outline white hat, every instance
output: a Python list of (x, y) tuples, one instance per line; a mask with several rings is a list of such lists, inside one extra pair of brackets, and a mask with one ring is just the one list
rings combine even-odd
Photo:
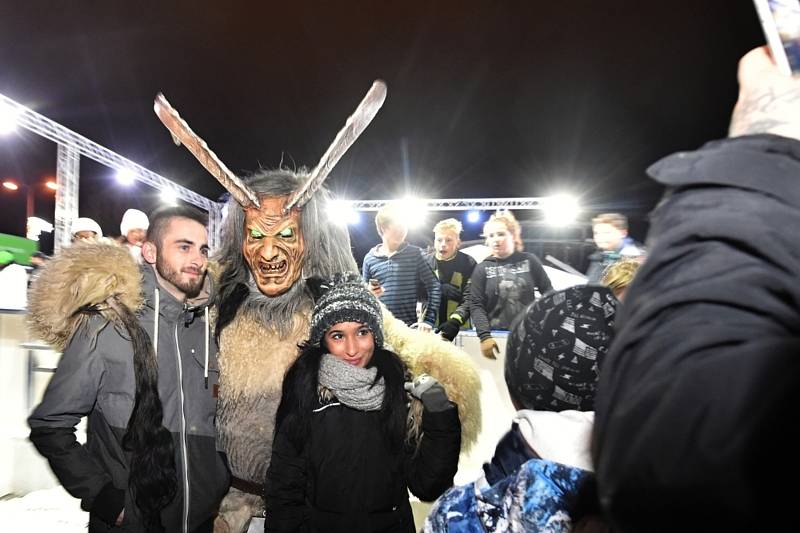
[(81, 231), (90, 231), (95, 233), (98, 238), (103, 236), (102, 230), (98, 223), (92, 219), (87, 217), (80, 217), (73, 220), (71, 225), (70, 234), (72, 236)]
[(122, 236), (126, 236), (129, 231), (133, 229), (140, 229), (147, 230), (149, 226), (149, 219), (145, 213), (136, 209), (128, 209), (123, 216), (120, 225), (120, 231)]

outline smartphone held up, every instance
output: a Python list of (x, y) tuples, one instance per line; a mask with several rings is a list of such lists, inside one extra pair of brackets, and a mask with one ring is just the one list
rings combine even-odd
[(787, 75), (800, 76), (800, 0), (753, 0), (759, 15), (763, 29), (773, 57), (780, 70)]

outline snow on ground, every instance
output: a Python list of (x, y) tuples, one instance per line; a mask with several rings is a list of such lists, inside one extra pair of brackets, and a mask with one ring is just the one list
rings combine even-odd
[(77, 533), (85, 533), (88, 525), (89, 515), (81, 510), (79, 501), (68, 494), (60, 485), (54, 488), (35, 491), (28, 494), (23, 497), (0, 501), (0, 523), (5, 533), (40, 532)]

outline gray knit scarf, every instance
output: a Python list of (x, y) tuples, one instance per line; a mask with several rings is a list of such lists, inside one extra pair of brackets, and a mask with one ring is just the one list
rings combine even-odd
[(320, 386), (330, 389), (341, 403), (351, 408), (363, 411), (376, 411), (381, 409), (383, 402), (385, 387), (385, 381), (383, 377), (375, 383), (375, 378), (377, 374), (377, 367), (363, 368), (351, 365), (330, 354), (325, 354), (321, 357), (318, 379)]

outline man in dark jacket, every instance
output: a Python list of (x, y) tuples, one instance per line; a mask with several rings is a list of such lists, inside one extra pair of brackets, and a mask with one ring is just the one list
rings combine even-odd
[(455, 338), (462, 327), (468, 327), (469, 311), (466, 302), (466, 294), (468, 294), (470, 278), (477, 262), (469, 255), (459, 251), (460, 237), (462, 226), (460, 222), (453, 218), (440, 220), (434, 227), (434, 251), (424, 257), (441, 284), (441, 300), (438, 313), (437, 324), (437, 330), (443, 338), (451, 341)]
[(797, 526), (791, 510), (796, 492), (790, 488), (797, 478), (796, 443), (786, 432), (796, 417), (800, 336), (800, 249), (797, 238), (800, 216), (800, 79), (781, 75), (764, 47), (745, 54), (739, 65), (740, 96), (733, 114), (729, 139), (709, 143), (696, 152), (682, 152), (663, 159), (649, 169), (649, 174), (669, 190), (653, 214), (650, 236), (651, 252), (631, 287), (622, 310), (620, 330), (600, 373), (593, 449), (601, 501), (618, 531), (785, 531)]
[[(66, 490), (81, 501), (81, 507), (90, 513), (89, 531), (105, 531), (115, 526), (121, 531), (211, 532), (217, 508), (228, 487), (229, 477), (225, 463), (217, 451), (214, 424), (218, 379), (217, 348), (209, 331), (208, 301), (212, 284), (206, 275), (208, 248), (205, 216), (193, 209), (178, 206), (155, 212), (141, 253), (146, 263), (138, 268), (123, 247), (95, 244), (75, 245), (51, 261), (32, 288), (31, 317), (36, 332), (65, 350), (41, 403), (29, 418), (32, 442), (47, 459)], [(87, 443), (82, 445), (75, 439), (75, 427), (83, 416), (88, 416)]]

